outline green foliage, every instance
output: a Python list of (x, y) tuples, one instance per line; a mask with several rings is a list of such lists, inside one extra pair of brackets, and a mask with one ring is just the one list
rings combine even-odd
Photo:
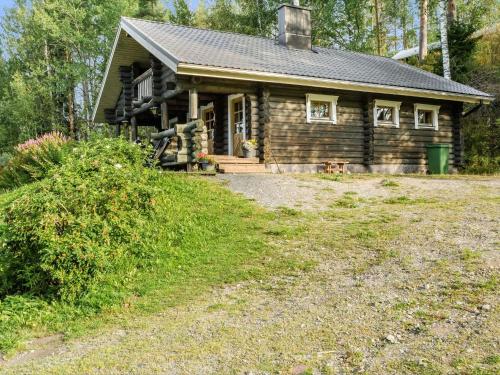
[(34, 183), (0, 196), (0, 210), (5, 211), (0, 232), (0, 350), (13, 349), (26, 332), (30, 335), (45, 330), (68, 333), (83, 330), (86, 325), (101, 324), (102, 319), (83, 319), (103, 311), (122, 311), (123, 304), (138, 301), (134, 311), (155, 310), (191, 297), (211, 286), (252, 278), (262, 279), (269, 271), (292, 270), (303, 265), (293, 258), (280, 259), (266, 240), (264, 231), (274, 226), (275, 216), (242, 197), (236, 196), (220, 185), (200, 178), (173, 173), (163, 173), (142, 167), (143, 153), (139, 147), (117, 140), (96, 140), (77, 146), (60, 167), (55, 168), (50, 178)]
[(173, 11), (170, 16), (169, 21), (175, 24), (180, 25), (191, 26), (193, 23), (193, 15), (190, 10), (186, 0), (173, 0)]
[(46, 177), (51, 169), (61, 164), (63, 160), (69, 141), (65, 136), (57, 132), (53, 132), (44, 135), (36, 139), (28, 141), (17, 146), (5, 166), (0, 168), (0, 189), (9, 189), (20, 186), (33, 181), (40, 180)]
[(158, 21), (164, 21), (166, 13), (164, 8), (162, 4), (157, 0), (138, 0), (138, 8), (137, 12), (133, 14), (134, 17)]
[(466, 165), (464, 173), (471, 174), (496, 174), (500, 173), (500, 156), (493, 157), (483, 156), (476, 154), (472, 154), (466, 161)]
[[(470, 80), (470, 75), (473, 74), (474, 64), (474, 53), (476, 49), (477, 39), (471, 37), (478, 27), (474, 20), (457, 20), (450, 23), (448, 29), (448, 39), (450, 58), (450, 66), (452, 79), (462, 83), (468, 83)], [(434, 73), (443, 76), (442, 62), (440, 58), (431, 58), (432, 69)], [(433, 54), (440, 55), (438, 52)]]
[(144, 251), (145, 238), (140, 235), (147, 232), (149, 220), (153, 214), (155, 189), (151, 186), (154, 172), (143, 168), (145, 153), (139, 147), (122, 140), (97, 140), (77, 146), (66, 158), (62, 165), (51, 170), (50, 177), (25, 187), (21, 196), (13, 201), (6, 209), (4, 239), (2, 256), (5, 269), (0, 291), (2, 295), (27, 292), (39, 295), (57, 296), (64, 300), (74, 301), (101, 279), (104, 274), (111, 272), (125, 262), (130, 262), (130, 257), (146, 258)]

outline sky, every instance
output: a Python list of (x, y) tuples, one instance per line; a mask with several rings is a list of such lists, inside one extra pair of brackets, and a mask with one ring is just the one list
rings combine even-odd
[[(5, 8), (11, 7), (14, 3), (14, 0), (0, 0), (0, 15), (1, 17), (4, 13)], [(198, 0), (191, 0), (187, 2), (190, 3), (191, 9), (195, 9), (198, 4)], [(171, 3), (171, 1), (169, 0), (163, 0), (161, 1), (167, 4)], [(208, 0), (207, 3), (209, 3)]]

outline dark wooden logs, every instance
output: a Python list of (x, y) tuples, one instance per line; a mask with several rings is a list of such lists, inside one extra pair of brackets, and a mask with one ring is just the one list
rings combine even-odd
[(374, 145), (373, 108), (373, 102), (371, 98), (372, 97), (368, 97), (363, 103), (363, 116), (364, 126), (363, 124), (364, 132), (364, 164), (367, 166), (372, 165), (374, 161)]
[(120, 81), (122, 82), (124, 103), (123, 108), (123, 113), (125, 118), (129, 118), (132, 114), (133, 107), (132, 103), (133, 99), (133, 86), (132, 88), (133, 75), (132, 68), (127, 66), (120, 66)]
[(137, 139), (138, 133), (137, 120), (135, 116), (133, 116), (132, 115), (130, 124), (131, 126), (130, 137), (130, 141), (134, 143)]
[(259, 110), (258, 108), (259, 134), (259, 156), (261, 161), (266, 161), (270, 159), (270, 136), (269, 132), (270, 112), (270, 107), (269, 103), (270, 93), (269, 89), (266, 87), (262, 87), (259, 91), (258, 98)]

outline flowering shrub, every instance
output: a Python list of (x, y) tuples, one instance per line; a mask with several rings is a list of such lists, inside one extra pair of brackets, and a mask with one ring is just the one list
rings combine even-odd
[(0, 189), (7, 189), (20, 186), (33, 181), (39, 180), (47, 176), (49, 170), (53, 167), (61, 164), (66, 150), (66, 145), (69, 144), (69, 139), (59, 132), (52, 132), (43, 135), (35, 139), (31, 139), (15, 147), (13, 155), (7, 163), (0, 171)]
[(56, 296), (67, 301), (75, 301), (104, 277), (124, 264), (134, 264), (133, 259), (143, 259), (149, 256), (145, 244), (151, 237), (153, 222), (154, 197), (161, 194), (155, 187), (156, 170), (146, 169), (143, 165), (147, 151), (124, 140), (104, 139), (78, 144), (66, 156), (62, 165), (52, 168), (50, 177), (23, 187), (23, 193), (8, 206), (5, 215), (4, 242), (0, 252), (0, 264), (6, 265), (0, 280), (0, 295), (25, 292), (41, 295)]

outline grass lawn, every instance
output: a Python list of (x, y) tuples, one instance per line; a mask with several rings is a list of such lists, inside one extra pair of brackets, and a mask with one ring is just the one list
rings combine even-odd
[[(151, 240), (151, 250), (162, 255), (150, 263), (119, 279), (114, 274), (75, 306), (25, 295), (9, 297), (0, 301), (0, 348), (7, 356), (24, 347), (23, 341), (35, 337), (42, 337), (55, 333), (62, 333), (65, 338), (77, 337), (95, 329), (122, 322), (132, 317), (159, 311), (165, 308), (186, 302), (216, 285), (264, 277), (269, 274), (294, 272), (309, 267), (308, 263), (301, 261), (299, 256), (287, 257), (275, 252), (266, 239), (268, 231), (275, 226), (276, 214), (268, 212), (254, 204), (216, 185), (199, 178), (174, 174), (166, 174), (161, 187), (165, 195), (158, 198), (158, 205), (168, 211), (165, 217), (164, 227), (158, 229), (158, 237)], [(0, 195), (0, 209), (4, 208), (20, 191)]]
[[(500, 371), (498, 294), (500, 199), (498, 180), (472, 177), (446, 180), (405, 177), (362, 176), (323, 182), (330, 184), (320, 190), (323, 211), (284, 206), (273, 210), (266, 210), (210, 181), (194, 177), (168, 176), (166, 191), (182, 195), (184, 203), (177, 207), (185, 219), (186, 240), (167, 252), (159, 264), (134, 276), (128, 299), (92, 316), (83, 314), (75, 319), (54, 307), (49, 318), (36, 321), (40, 328), (22, 325), (25, 335), (64, 332), (70, 340), (56, 345), (56, 355), (49, 357), (43, 354), (47, 348), (41, 344), (28, 347), (42, 353), (38, 359), (7, 363), (4, 373), (63, 374), (67, 373), (146, 374), (173, 373), (262, 374), (273, 373), (468, 374), (496, 374)], [(300, 176), (299, 183), (315, 181), (320, 179), (316, 176)], [(197, 202), (184, 209), (195, 192)], [(200, 227), (207, 229), (190, 238)]]

